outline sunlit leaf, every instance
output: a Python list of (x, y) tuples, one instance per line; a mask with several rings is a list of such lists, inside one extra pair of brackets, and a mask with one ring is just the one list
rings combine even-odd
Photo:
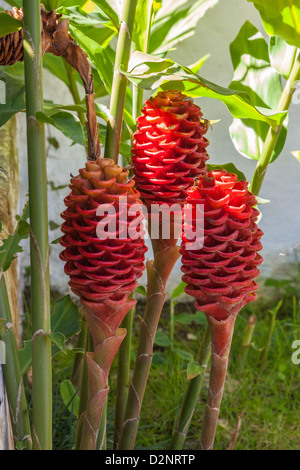
[(270, 39), (270, 47), (269, 45), (270, 53), (270, 58), (271, 64), (284, 78), (288, 79), (294, 64), (297, 53), (297, 48), (286, 43), (281, 37), (277, 36), (272, 36)]
[(0, 38), (7, 35), (8, 34), (19, 31), (21, 29), (22, 29), (23, 25), (22, 21), (18, 20), (7, 14), (3, 12), (0, 12)]

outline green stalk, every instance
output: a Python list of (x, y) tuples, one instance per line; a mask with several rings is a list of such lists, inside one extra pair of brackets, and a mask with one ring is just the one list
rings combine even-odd
[(266, 340), (265, 346), (261, 354), (260, 361), (261, 361), (260, 366), (261, 370), (264, 370), (267, 360), (268, 354), (270, 349), (272, 338), (274, 332), (276, 321), (277, 314), (282, 304), (281, 300), (273, 310), (269, 310), (270, 321)]
[(186, 390), (180, 414), (176, 423), (171, 442), (170, 447), (171, 450), (182, 450), (184, 446), (185, 441), (192, 417), (202, 388), (205, 372), (207, 368), (211, 353), (210, 348), (210, 338), (209, 329), (207, 325), (199, 350), (197, 362), (200, 364), (202, 369), (200, 374), (190, 380)]
[(136, 8), (137, 0), (124, 0), (122, 18), (118, 37), (114, 75), (112, 90), (110, 108), (110, 117), (107, 124), (106, 142), (105, 149), (105, 158), (111, 158), (117, 163), (118, 161), (124, 110), (127, 84), (127, 78), (119, 71), (121, 64), (125, 70), (127, 70), (130, 54), (131, 44)]
[(118, 450), (120, 439), (122, 426), (124, 421), (125, 412), (130, 381), (130, 364), (131, 352), (132, 330), (133, 320), (135, 313), (135, 307), (128, 312), (120, 327), (126, 329), (127, 333), (123, 341), (120, 346), (118, 354), (118, 363), (117, 386), (116, 398), (115, 419), (114, 442), (114, 448)]
[[(84, 356), (83, 361), (81, 376), (81, 384), (79, 393), (80, 395), (79, 407), (78, 416), (76, 436), (75, 446), (75, 450), (79, 450), (81, 441), (83, 426), (82, 418), (87, 408), (88, 402), (88, 368), (86, 359)], [(85, 351), (93, 351), (93, 341), (90, 332), (86, 331), (85, 340)], [(85, 320), (86, 329), (87, 330), (87, 325)]]
[[(65, 59), (63, 59), (69, 82), (68, 86), (73, 98), (74, 102), (76, 105), (80, 105), (81, 101), (77, 86), (76, 77), (76, 72), (74, 68), (70, 65), (68, 63)], [(78, 117), (83, 127), (85, 127), (85, 116), (83, 112), (78, 112)]]
[(241, 349), (239, 357), (239, 370), (241, 373), (243, 369), (248, 355), (249, 350), (251, 346), (252, 339), (254, 332), (256, 324), (256, 317), (254, 314), (249, 316), (248, 320), (244, 334), (241, 346)]
[(122, 428), (120, 444), (119, 448), (122, 450), (130, 450), (134, 449), (135, 443), (140, 417), (141, 410), (153, 355), (153, 345), (161, 313), (165, 299), (165, 289), (167, 281), (179, 256), (179, 251), (177, 246), (171, 244), (166, 246), (165, 240), (152, 240), (154, 255), (154, 261), (147, 262), (147, 280), (148, 278), (146, 310), (140, 328), (137, 354), (132, 381), (129, 388), (123, 427)]
[[(275, 129), (270, 127), (254, 173), (250, 187), (250, 191), (257, 195), (259, 194), (270, 161), (278, 139), (282, 126), (279, 126)], [(277, 111), (284, 111), (288, 110), (292, 100), (293, 93), (295, 90), (294, 86), (296, 81), (300, 79), (300, 55), (298, 54), (289, 77), (284, 88), (278, 107)]]
[[(77, 389), (81, 383), (83, 367), (84, 359), (84, 353), (77, 353), (75, 356), (73, 367), (72, 376), (72, 382), (75, 388)], [(85, 350), (86, 343), (87, 337), (87, 326), (85, 317), (82, 314), (81, 323), (81, 330), (79, 334), (78, 342), (77, 347), (79, 349)]]
[(36, 0), (24, 0), (24, 51), (27, 129), (28, 169), (31, 236), (30, 244), (31, 262), (31, 304), (33, 343), (32, 358), (33, 380), (32, 396), (33, 404), (33, 421), (32, 425), (33, 437), (33, 449), (51, 450), (52, 444), (52, 380), (51, 357), (51, 341), (48, 335), (50, 331), (50, 298), (49, 275), (49, 251), (47, 201), (47, 182), (44, 126), (39, 124), (35, 117), (35, 113), (43, 110), (42, 67), (41, 30), (41, 15), (40, 2)]
[(6, 324), (1, 335), (1, 340), (5, 343), (6, 355), (6, 363), (2, 365), (4, 376), (6, 389), (9, 405), (15, 441), (18, 448), (23, 448), (27, 450), (31, 450), (32, 444), (31, 434), (27, 404), (17, 350), (17, 346), (12, 324), (12, 318), (7, 291), (4, 274), (0, 281), (0, 312), (1, 318), (5, 320)]

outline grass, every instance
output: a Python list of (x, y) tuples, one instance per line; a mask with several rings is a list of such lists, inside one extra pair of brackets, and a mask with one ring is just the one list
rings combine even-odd
[[(259, 300), (245, 307), (238, 316), (232, 348), (229, 370), (215, 443), (215, 449), (227, 449), (234, 431), (239, 416), (244, 409), (241, 430), (235, 448), (239, 450), (294, 450), (298, 448), (298, 438), (300, 430), (300, 416), (298, 412), (300, 397), (300, 367), (292, 363), (291, 356), (294, 351), (291, 347), (293, 341), (300, 338), (300, 318), (299, 297), (297, 293), (298, 275), (284, 281), (271, 279), (266, 282), (269, 287), (261, 287)], [(177, 304), (175, 311), (175, 326), (174, 351), (172, 354), (170, 345), (169, 306), (165, 306), (159, 328), (159, 334), (156, 346), (148, 385), (144, 400), (142, 414), (136, 446), (137, 449), (167, 449), (182, 400), (186, 384), (186, 371), (188, 362), (196, 357), (204, 327), (205, 319), (197, 316), (197, 322), (186, 326), (176, 321), (176, 317), (184, 312), (189, 314), (195, 312), (193, 304)], [(74, 354), (70, 349), (67, 354), (61, 353), (54, 357), (53, 397), (54, 403), (54, 449), (72, 449), (75, 439), (76, 419), (68, 410), (62, 400), (60, 393), (60, 385), (62, 381), (71, 377)], [(207, 373), (187, 438), (185, 448), (191, 450), (198, 449), (206, 398), (208, 377)], [(245, 328), (249, 315), (254, 313), (258, 319), (245, 366), (241, 373), (238, 360)], [(111, 369), (107, 435), (108, 449), (112, 449), (114, 412), (117, 365), (115, 361)], [(268, 333), (270, 322), (269, 310), (277, 307), (279, 299), (283, 301), (277, 316), (275, 326), (265, 368), (261, 371), (261, 357)], [(142, 314), (143, 306), (140, 302), (134, 325), (133, 345), (137, 344), (138, 327), (139, 323), (138, 316)], [(132, 353), (132, 364), (135, 359)]]

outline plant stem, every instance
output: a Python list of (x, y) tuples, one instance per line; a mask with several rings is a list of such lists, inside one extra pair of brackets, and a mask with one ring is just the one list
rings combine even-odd
[(228, 365), (232, 338), (234, 329), (235, 319), (231, 316), (224, 320), (215, 320), (213, 317), (207, 316), (211, 335), (211, 366), (209, 386), (208, 396), (206, 406), (200, 444), (200, 450), (212, 450), (214, 442), (217, 427), (219, 412), (222, 400)]
[(110, 117), (107, 124), (106, 142), (105, 149), (105, 158), (111, 158), (117, 163), (118, 161), (122, 127), (126, 93), (127, 83), (127, 79), (119, 70), (121, 64), (125, 70), (127, 70), (130, 54), (132, 36), (136, 9), (137, 0), (124, 0), (122, 19), (119, 32), (116, 53), (116, 57), (112, 90), (110, 108)]
[(241, 373), (243, 369), (248, 355), (249, 350), (251, 346), (252, 339), (254, 332), (256, 324), (256, 317), (254, 314), (249, 316), (241, 346), (241, 349), (239, 357), (239, 370)]
[[(278, 126), (277, 129), (270, 128), (263, 146), (252, 180), (250, 187), (250, 191), (256, 195), (259, 194), (264, 178), (279, 136), (282, 126)], [(300, 79), (300, 55), (297, 56), (289, 78), (286, 83), (278, 107), (277, 111), (285, 111), (289, 108), (295, 88), (295, 82)]]
[(97, 450), (107, 450), (106, 428), (107, 424), (107, 397), (105, 403), (103, 410), (98, 436), (97, 443)]
[[(68, 63), (65, 59), (63, 59), (66, 71), (68, 76), (69, 82), (69, 89), (72, 95), (75, 104), (77, 105), (81, 104), (81, 101), (77, 86), (76, 77), (76, 72), (74, 68), (70, 65)], [(85, 127), (85, 116), (83, 112), (78, 112), (78, 117), (83, 127)]]
[(178, 419), (176, 423), (171, 442), (170, 449), (175, 450), (183, 450), (184, 445), (187, 434), (202, 387), (205, 373), (210, 357), (210, 338), (209, 329), (207, 325), (204, 333), (198, 355), (197, 362), (201, 365), (202, 369), (201, 373), (189, 381), (185, 394), (182, 406)]
[(158, 324), (165, 299), (165, 286), (172, 270), (179, 256), (179, 251), (177, 245), (165, 245), (164, 241), (160, 240), (152, 240), (154, 255), (154, 261), (147, 261), (147, 269), (148, 279), (146, 308), (144, 317), (141, 323), (136, 360), (133, 376), (129, 389), (124, 421), (121, 434), (120, 447), (121, 450), (130, 450), (134, 449), (135, 442), (140, 418), (140, 414), (145, 391), (153, 355), (153, 346)]
[(280, 301), (277, 306), (273, 310), (269, 310), (270, 322), (266, 340), (266, 344), (261, 354), (260, 362), (261, 361), (260, 367), (262, 371), (264, 369), (267, 361), (268, 354), (270, 349), (272, 338), (274, 332), (276, 321), (276, 317), (282, 303), (282, 301)]
[(12, 324), (12, 318), (7, 291), (3, 273), (0, 282), (0, 306), (1, 318), (7, 322), (1, 335), (1, 340), (5, 342), (6, 356), (6, 363), (2, 365), (4, 376), (6, 389), (8, 398), (15, 441), (20, 445), (22, 442), (24, 449), (31, 450), (32, 446), (31, 432), (30, 427), (28, 411), (23, 382), (17, 350), (16, 340)]
[(51, 358), (51, 341), (48, 335), (50, 331), (50, 298), (49, 275), (49, 251), (47, 201), (47, 182), (44, 126), (38, 124), (34, 114), (38, 111), (43, 111), (42, 66), (41, 31), (41, 15), (40, 2), (35, 0), (24, 0), (24, 54), (27, 124), (27, 136), (30, 214), (31, 236), (30, 250), (31, 256), (31, 309), (32, 315), (33, 349), (32, 353), (33, 383), (32, 395), (33, 405), (33, 449), (51, 450), (52, 444), (52, 381)]
[[(75, 356), (73, 367), (72, 376), (72, 382), (75, 388), (77, 389), (81, 383), (82, 379), (82, 374), (84, 359), (84, 354), (82, 353), (77, 353)], [(87, 326), (85, 317), (82, 314), (81, 323), (81, 329), (79, 335), (77, 347), (79, 349), (85, 350), (86, 343), (87, 337)]]
[(118, 363), (117, 386), (116, 398), (115, 421), (114, 444), (114, 448), (118, 450), (120, 439), (122, 426), (124, 421), (125, 412), (130, 381), (130, 364), (131, 352), (132, 330), (133, 320), (135, 313), (135, 307), (128, 312), (122, 323), (121, 327), (126, 329), (127, 333), (119, 349), (118, 356)]
[[(83, 357), (83, 361), (81, 377), (80, 396), (78, 416), (76, 436), (75, 449), (79, 451), (81, 441), (83, 425), (83, 416), (87, 408), (88, 402), (88, 367), (87, 362), (85, 357)], [(93, 341), (90, 333), (85, 325), (86, 332), (85, 337), (85, 351), (93, 351)], [(86, 319), (84, 324), (86, 325)]]

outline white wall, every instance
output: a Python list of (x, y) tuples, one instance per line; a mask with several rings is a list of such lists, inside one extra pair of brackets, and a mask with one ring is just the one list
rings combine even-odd
[[(279, 253), (288, 253), (290, 249), (300, 241), (300, 192), (299, 187), (300, 165), (290, 152), (300, 148), (299, 130), (300, 126), (300, 113), (296, 105), (291, 106), (289, 132), (283, 153), (269, 169), (260, 195), (271, 200), (271, 204), (261, 206), (263, 216), (261, 227), (265, 233), (263, 239), (265, 263), (262, 268), (264, 274), (268, 274), (279, 263), (287, 259)], [(232, 68), (229, 51), (229, 44), (236, 36), (244, 21), (249, 20), (263, 32), (260, 18), (254, 7), (245, 0), (220, 0), (218, 5), (209, 11), (199, 24), (195, 35), (178, 47), (177, 51), (171, 53), (171, 57), (185, 65), (191, 64), (209, 52), (211, 56), (201, 71), (202, 76), (220, 85), (228, 86), (232, 78)], [(234, 162), (246, 175), (250, 180), (256, 163), (239, 155), (232, 144), (228, 130), (232, 120), (231, 116), (225, 105), (217, 101), (204, 98), (196, 101), (202, 107), (205, 117), (209, 119), (221, 119), (220, 123), (214, 125), (213, 131), (209, 132), (211, 164)], [(61, 146), (58, 152), (51, 147), (48, 152), (48, 179), (57, 186), (68, 183), (70, 173), (77, 174), (78, 169), (84, 165), (85, 156), (82, 148), (78, 146), (70, 147), (70, 142), (51, 128), (51, 134), (59, 139)], [(72, 99), (64, 85), (49, 74), (45, 73), (45, 97), (59, 103), (71, 103)], [(67, 279), (63, 272), (63, 266), (58, 257), (60, 247), (51, 245), (51, 281), (53, 288), (64, 292), (67, 288)], [(20, 116), (19, 144), (21, 168), (21, 207), (27, 191), (26, 164), (26, 149), (24, 117)], [(63, 199), (68, 190), (54, 191), (49, 190), (49, 220), (60, 222), (59, 214), (64, 210)], [(173, 288), (180, 280), (179, 262), (172, 275), (170, 282)], [(50, 241), (56, 238), (61, 234), (57, 231), (50, 231)], [(22, 259), (23, 266), (29, 264), (27, 253)]]

